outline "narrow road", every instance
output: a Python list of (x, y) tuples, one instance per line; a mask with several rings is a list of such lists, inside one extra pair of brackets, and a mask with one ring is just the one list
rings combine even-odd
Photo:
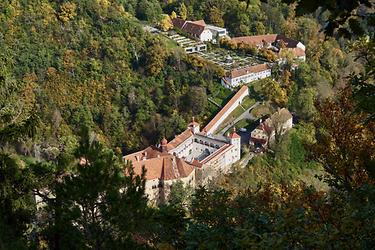
[(261, 104), (260, 102), (256, 102), (256, 103), (246, 110), (239, 116), (233, 121), (228, 124), (227, 125), (226, 127), (216, 134), (222, 135), (231, 127), (239, 121), (243, 119), (257, 120), (256, 119), (256, 118), (251, 115), (250, 110), (256, 107)]

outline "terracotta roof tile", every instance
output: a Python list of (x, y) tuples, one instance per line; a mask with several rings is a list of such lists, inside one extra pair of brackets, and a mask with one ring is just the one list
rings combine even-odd
[(192, 23), (197, 24), (202, 26), (206, 26), (206, 24), (204, 20), (199, 20), (195, 21), (189, 21)]
[(235, 132), (234, 132), (230, 134), (229, 137), (229, 138), (233, 139), (237, 138), (241, 138), (241, 136), (240, 136)]
[(184, 31), (190, 34), (192, 34), (196, 36), (200, 36), (205, 29), (205, 26), (203, 25), (198, 24), (191, 22), (186, 22), (182, 29)]
[(170, 154), (164, 154), (157, 157), (144, 159), (139, 161), (130, 159), (128, 156), (124, 157), (127, 160), (131, 160), (136, 175), (142, 175), (142, 168), (144, 167), (146, 171), (146, 176), (144, 177), (148, 180), (160, 179), (165, 180), (171, 180), (188, 177), (194, 170), (194, 166), (177, 157)]
[(231, 41), (237, 43), (241, 43), (248, 44), (256, 46), (264, 44), (262, 43), (264, 42), (271, 43), (275, 41), (278, 35), (276, 34), (270, 34), (266, 35), (250, 36), (236, 37), (232, 38)]
[(242, 76), (247, 75), (251, 73), (256, 73), (264, 71), (270, 69), (270, 68), (265, 62), (264, 64), (260, 64), (252, 66), (250, 66), (233, 70), (230, 72), (230, 76), (232, 79), (235, 78)]
[(131, 154), (127, 155), (123, 157), (126, 160), (130, 160), (134, 162), (135, 161), (146, 158), (147, 159), (154, 158), (158, 156), (166, 155), (168, 153), (164, 153), (160, 151), (157, 147), (153, 146), (150, 146), (145, 149)]
[(170, 150), (175, 148), (186, 140), (193, 135), (192, 131), (189, 129), (187, 129), (179, 135), (177, 136), (171, 141), (167, 144), (167, 150)]
[(180, 28), (178, 29), (182, 29), (184, 25), (186, 22), (186, 21), (180, 18), (174, 18), (173, 20), (172, 18), (172, 23), (174, 26), (175, 27)]
[(275, 34), (269, 34), (265, 35), (251, 36), (235, 37), (231, 39), (234, 43), (240, 43), (249, 44), (255, 46), (262, 46), (264, 41), (265, 42), (270, 44), (279, 41), (283, 41), (287, 48), (296, 48), (296, 47), (299, 42), (293, 39), (288, 38), (283, 35)]

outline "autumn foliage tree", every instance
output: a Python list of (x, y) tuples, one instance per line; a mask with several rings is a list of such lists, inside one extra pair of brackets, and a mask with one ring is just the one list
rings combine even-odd
[(337, 99), (330, 99), (317, 103), (318, 116), (315, 120), (315, 124), (317, 131), (317, 143), (311, 146), (311, 150), (313, 159), (321, 163), (328, 174), (324, 178), (331, 186), (349, 191), (360, 187), (366, 183), (375, 184), (375, 123), (371, 122), (364, 124), (366, 117), (365, 113), (357, 112), (355, 104), (352, 98), (352, 93), (349, 87), (341, 91)]

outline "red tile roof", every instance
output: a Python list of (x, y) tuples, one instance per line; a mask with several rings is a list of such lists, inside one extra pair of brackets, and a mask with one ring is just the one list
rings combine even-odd
[(129, 160), (133, 162), (143, 159), (147, 159), (159, 157), (168, 154), (164, 152), (161, 152), (157, 147), (153, 146), (150, 146), (145, 149), (131, 154), (127, 155), (123, 157), (125, 160)]
[(204, 20), (199, 20), (195, 21), (189, 21), (192, 23), (197, 24), (202, 26), (206, 26), (206, 24)]
[(171, 141), (167, 144), (167, 149), (168, 151), (173, 149), (180, 145), (182, 143), (190, 137), (194, 135), (190, 129), (187, 129), (179, 135), (177, 136)]
[(270, 69), (269, 65), (265, 63), (264, 64), (260, 64), (237, 69), (231, 71), (229, 77), (233, 79), (234, 78), (235, 78), (253, 73), (256, 73), (264, 71)]
[[(144, 167), (146, 171), (146, 176), (144, 177), (148, 180), (160, 179), (165, 180), (171, 180), (175, 179), (184, 178), (190, 175), (194, 170), (194, 166), (177, 157), (167, 153), (160, 152), (157, 148), (153, 147), (149, 147), (144, 150), (124, 157), (124, 159), (132, 161), (133, 168), (136, 175), (142, 175), (142, 168)], [(143, 156), (143, 158), (138, 158), (138, 156)], [(146, 157), (144, 152), (147, 152)]]
[(241, 43), (248, 44), (256, 46), (264, 44), (262, 43), (264, 42), (271, 43), (275, 41), (277, 37), (277, 34), (270, 34), (266, 35), (251, 36), (235, 37), (230, 40), (235, 43)]
[(199, 123), (198, 123), (194, 121), (195, 122), (191, 122), (189, 125), (189, 127), (194, 127), (199, 126)]
[(191, 22), (186, 22), (182, 29), (184, 31), (190, 34), (192, 34), (199, 37), (205, 29), (205, 26), (203, 25), (198, 24)]
[(245, 85), (240, 88), (240, 89), (229, 101), (216, 115), (205, 127), (203, 130), (203, 132), (207, 133), (211, 128), (215, 126), (215, 125), (224, 114), (229, 110), (231, 106), (235, 104), (242, 95), (246, 92), (248, 92), (248, 87)]
[(241, 138), (236, 132), (234, 132), (230, 134), (229, 137), (230, 139)]
[(279, 41), (283, 41), (286, 47), (289, 48), (296, 48), (296, 47), (299, 42), (293, 39), (288, 38), (283, 35), (275, 34), (266, 34), (268, 35), (249, 36), (239, 37), (235, 37), (231, 39), (232, 42), (237, 43), (241, 43), (248, 44), (256, 46), (262, 46), (263, 42), (270, 43), (268, 44), (273, 43)]
[(232, 132), (229, 136), (230, 139), (241, 138), (236, 132), (236, 127), (233, 127), (233, 131)]
[(173, 20), (172, 18), (172, 23), (174, 26), (175, 27), (180, 28), (178, 29), (182, 29), (184, 25), (186, 22), (186, 21), (180, 18), (174, 18)]

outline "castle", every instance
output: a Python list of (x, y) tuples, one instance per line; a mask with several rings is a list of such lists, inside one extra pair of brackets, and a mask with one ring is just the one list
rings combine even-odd
[(241, 155), (241, 139), (234, 129), (233, 132), (222, 138), (200, 131), (200, 125), (194, 119), (188, 126), (186, 130), (169, 142), (164, 137), (158, 146), (151, 146), (143, 150), (124, 156), (124, 161), (131, 161), (136, 175), (141, 175), (144, 167), (146, 171), (146, 183), (145, 192), (151, 202), (159, 203), (165, 201), (168, 197), (172, 184), (177, 181), (181, 181), (186, 185), (193, 187), (206, 184), (209, 180), (221, 173), (227, 172), (232, 164), (238, 161)]

